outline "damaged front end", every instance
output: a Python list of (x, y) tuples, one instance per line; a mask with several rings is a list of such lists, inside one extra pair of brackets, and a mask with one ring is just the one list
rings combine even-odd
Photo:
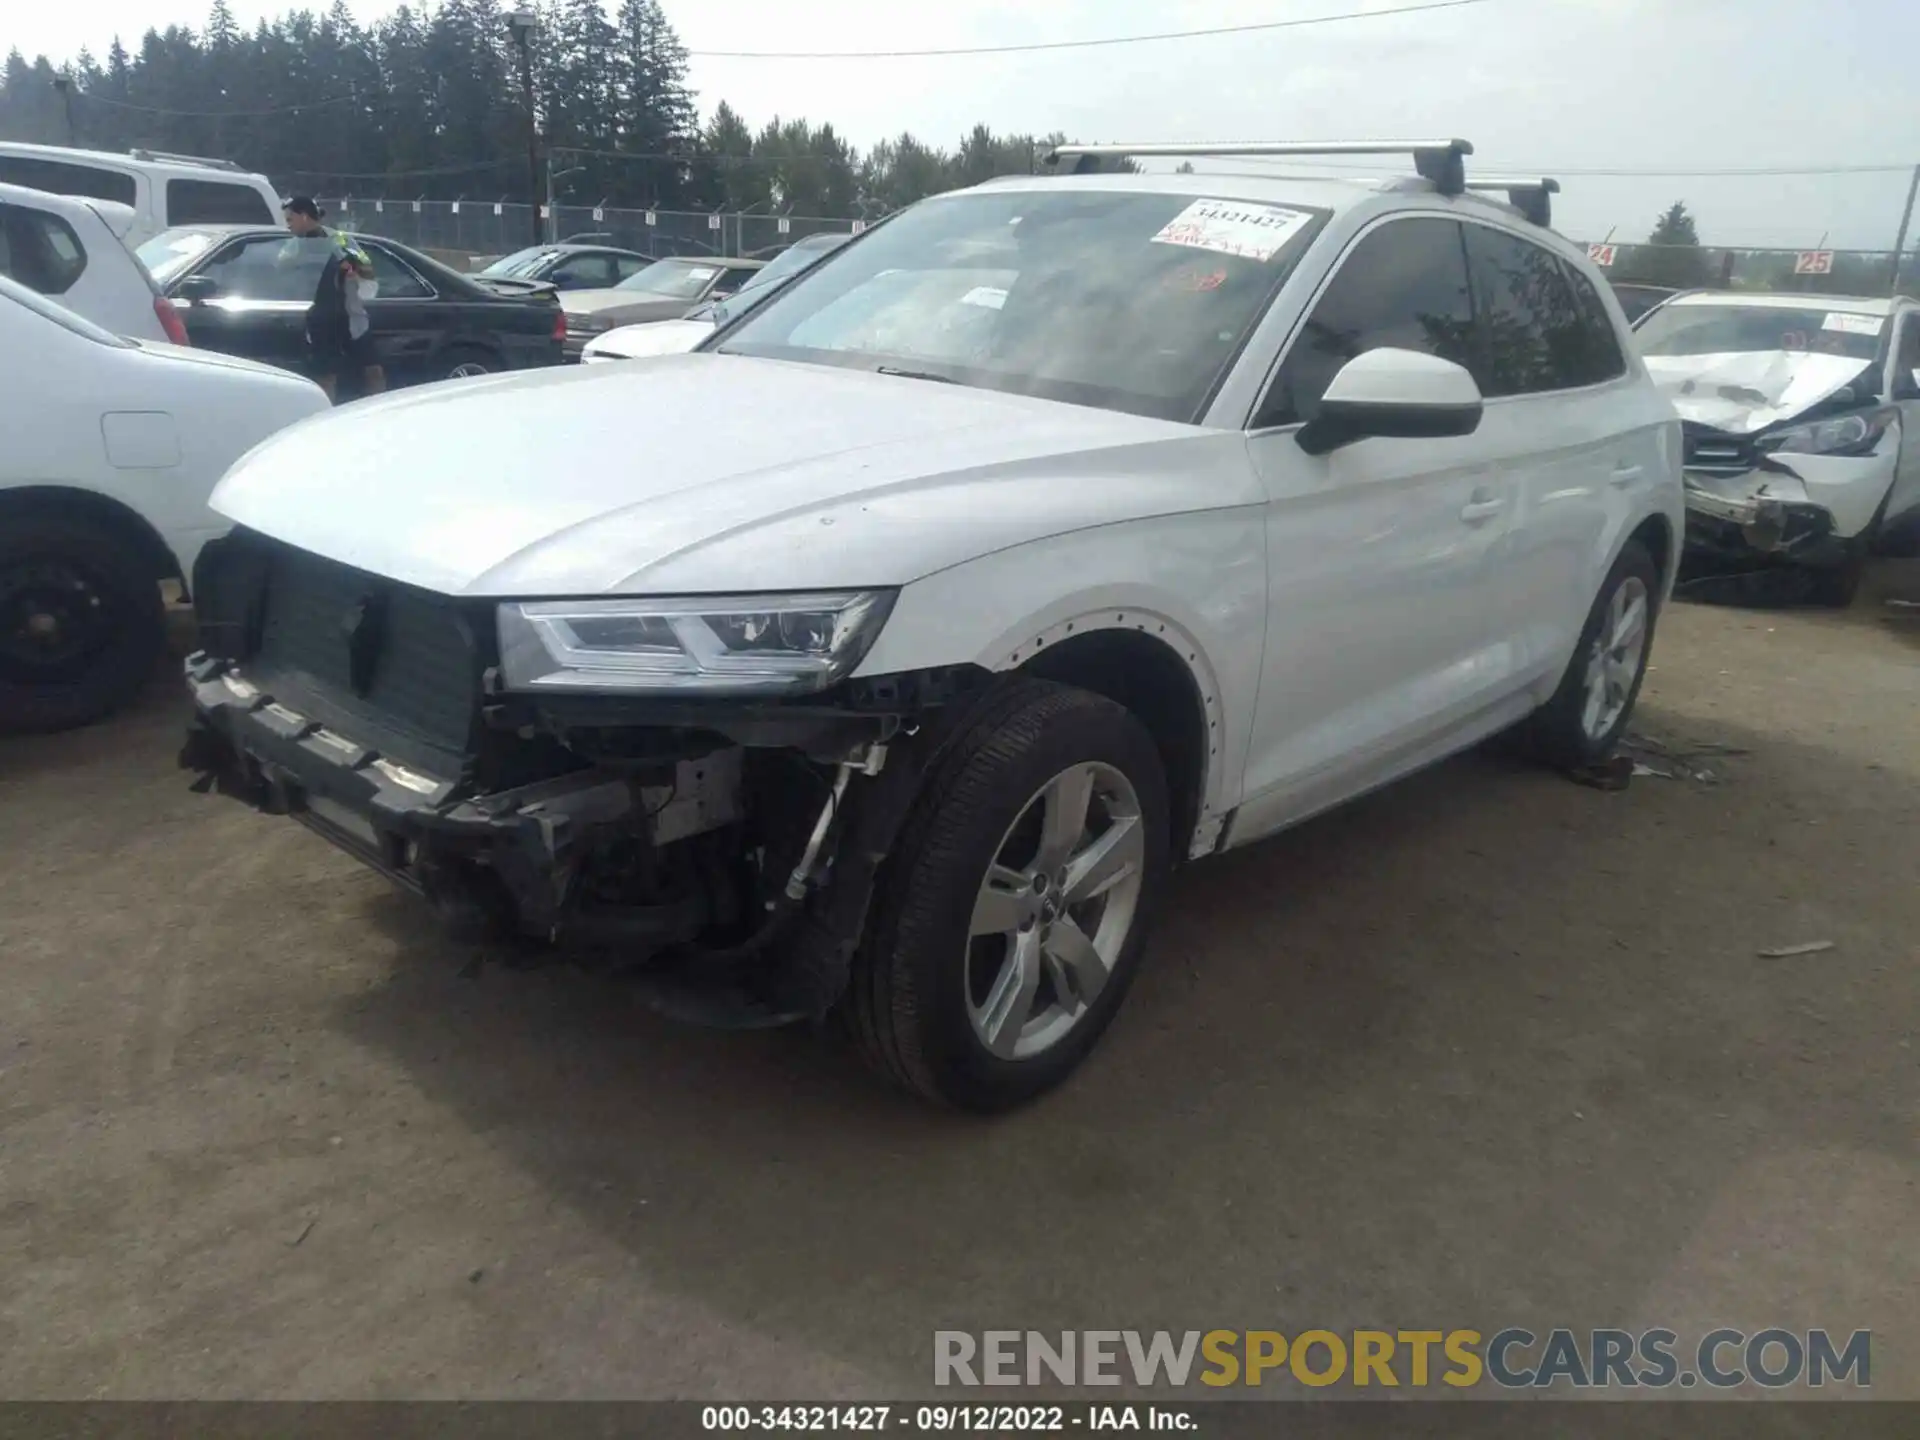
[[(209, 548), (194, 578), (204, 648), (186, 661), (195, 717), (180, 761), (202, 781), (270, 813), (289, 815), (429, 902), (455, 935), (500, 937), (631, 972), (660, 1008), (703, 1023), (745, 1027), (824, 1015), (842, 993), (877, 875), (931, 758), (986, 677), (968, 668), (852, 680), (840, 674), (799, 694), (606, 693), (561, 679), (538, 691), (509, 688), (506, 677), (534, 662), (501, 652), (527, 639), (527, 627), (498, 624), (496, 601), (439, 596), (241, 531)], [(630, 617), (606, 616), (628, 656), (665, 666), (672, 646), (635, 638)], [(584, 645), (595, 633), (572, 604), (578, 628), (558, 632)], [(747, 625), (728, 654), (746, 654), (760, 630)], [(708, 655), (699, 664), (724, 667), (729, 655)]]
[(1895, 484), (1901, 445), (1900, 412), (1879, 402), (1872, 366), (1843, 356), (1775, 354), (1649, 358), (1649, 366), (1682, 416), (1685, 440), (1686, 568), (1692, 578), (1782, 566), (1817, 571), (1842, 571), (1860, 564), (1876, 520)]
[(1895, 482), (1900, 448), (1899, 412), (1889, 408), (1867, 408), (1811, 423), (1780, 426), (1744, 436), (1685, 421), (1685, 500), (1688, 514), (1686, 545), (1688, 560), (1724, 568), (1766, 560), (1824, 569), (1840, 568), (1854, 559)]

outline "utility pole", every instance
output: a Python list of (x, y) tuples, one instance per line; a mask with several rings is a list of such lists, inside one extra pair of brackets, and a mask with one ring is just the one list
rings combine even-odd
[(531, 37), (537, 25), (537, 16), (534, 11), (522, 10), (509, 13), (506, 20), (518, 53), (519, 75), (526, 119), (528, 200), (533, 244), (540, 243), (542, 236), (540, 189), (540, 168), (538, 134), (535, 114), (530, 51)]
[(1889, 295), (1897, 295), (1902, 261), (1909, 234), (1917, 197), (1920, 193), (1920, 165), (1915, 165), (1890, 267), (1889, 284)]
[(72, 82), (70, 76), (63, 74), (55, 77), (52, 83), (63, 99), (67, 146), (72, 147), (77, 144), (76, 131), (72, 101)]

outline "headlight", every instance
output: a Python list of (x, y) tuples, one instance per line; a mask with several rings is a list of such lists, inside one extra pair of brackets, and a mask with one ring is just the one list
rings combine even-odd
[(577, 316), (569, 312), (567, 316), (568, 332), (573, 335), (597, 334), (605, 331), (612, 327), (608, 321), (583, 315)]
[(1768, 453), (1846, 455), (1862, 455), (1872, 451), (1898, 415), (1897, 409), (1888, 408), (1860, 412), (1779, 431), (1762, 439), (1759, 447)]
[(502, 676), (507, 689), (718, 694), (806, 693), (827, 688), (849, 674), (869, 650), (891, 607), (894, 591), (504, 603), (496, 611)]

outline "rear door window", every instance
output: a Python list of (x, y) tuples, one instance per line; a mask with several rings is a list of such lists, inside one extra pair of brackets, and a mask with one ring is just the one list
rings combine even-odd
[(602, 253), (590, 252), (568, 256), (554, 268), (549, 277), (556, 284), (578, 288), (610, 288), (621, 276), (617, 271), (612, 257)]
[(166, 186), (167, 224), (173, 226), (200, 224), (240, 224), (273, 223), (275, 216), (262, 196), (250, 186), (233, 182), (170, 178)]
[(0, 182), (15, 184), (56, 194), (113, 201), (133, 206), (137, 200), (137, 187), (132, 174), (99, 167), (34, 157), (0, 154)]
[(87, 254), (76, 233), (65, 219), (45, 211), (0, 203), (0, 271), (40, 295), (61, 296), (77, 282), (87, 267)]
[(1625, 364), (1596, 295), (1583, 305), (1572, 282), (1576, 277), (1553, 252), (1512, 235), (1473, 223), (1465, 226), (1467, 255), (1481, 342), (1472, 367), (1484, 395), (1493, 398), (1547, 392), (1593, 384), (1621, 373)]
[(382, 247), (360, 241), (361, 246), (371, 262), (376, 286), (373, 299), (414, 299), (431, 298), (435, 292), (415, 271), (396, 255)]

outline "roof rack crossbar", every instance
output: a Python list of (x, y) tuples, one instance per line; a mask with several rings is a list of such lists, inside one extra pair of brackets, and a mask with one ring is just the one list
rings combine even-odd
[(1474, 152), (1470, 141), (1455, 139), (1380, 141), (1265, 142), (1177, 142), (1070, 144), (1057, 147), (1045, 157), (1049, 166), (1057, 166), (1063, 158), (1076, 158), (1074, 173), (1087, 173), (1100, 158), (1173, 157), (1193, 158), (1412, 155), (1417, 173), (1445, 194), (1458, 194), (1465, 188), (1464, 157)]
[(1548, 229), (1551, 225), (1551, 196), (1561, 192), (1560, 182), (1550, 176), (1530, 179), (1484, 178), (1467, 182), (1465, 189), (1477, 192), (1504, 192), (1508, 202), (1532, 223)]
[(246, 173), (241, 165), (231, 160), (162, 151), (140, 148), (136, 148), (128, 152), (131, 157), (138, 160), (162, 163), (176, 163), (238, 173)]

